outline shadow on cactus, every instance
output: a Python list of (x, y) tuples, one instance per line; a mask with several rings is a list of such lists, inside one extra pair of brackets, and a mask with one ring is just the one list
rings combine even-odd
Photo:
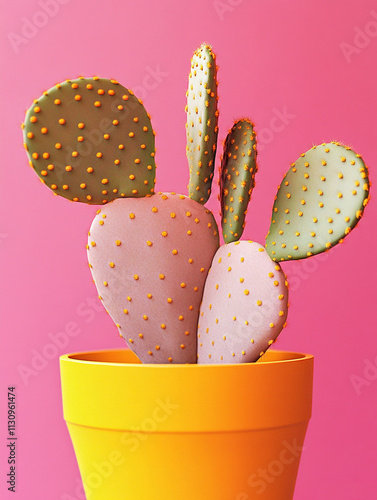
[(69, 80), (55, 86), (33, 102), (23, 124), (25, 145), (31, 166), (43, 182), (54, 193), (75, 202), (101, 205), (90, 228), (87, 249), (89, 264), (100, 298), (127, 344), (144, 363), (226, 363), (255, 362), (272, 345), (286, 323), (288, 307), (288, 283), (279, 262), (310, 257), (327, 250), (343, 240), (360, 220), (369, 198), (368, 170), (360, 156), (347, 147), (335, 142), (312, 147), (293, 164), (283, 179), (274, 202), (270, 229), (266, 238), (266, 247), (250, 241), (240, 241), (257, 170), (257, 143), (253, 123), (247, 117), (236, 121), (226, 137), (219, 173), (222, 231), (225, 244), (219, 247), (219, 233), (213, 214), (203, 206), (210, 197), (214, 172), (218, 130), (217, 68), (215, 54), (210, 46), (203, 45), (193, 54), (187, 94), (186, 150), (190, 173), (189, 196), (173, 193), (154, 193), (155, 175), (154, 131), (142, 101), (116, 81), (94, 77)]

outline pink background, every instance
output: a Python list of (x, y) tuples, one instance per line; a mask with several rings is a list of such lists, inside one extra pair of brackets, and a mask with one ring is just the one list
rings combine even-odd
[[(142, 97), (157, 132), (158, 189), (186, 193), (188, 174), (185, 152), (185, 95), (190, 58), (194, 49), (203, 41), (212, 43), (218, 56), (220, 89), (220, 140), (224, 139), (233, 119), (247, 115), (255, 122), (259, 141), (259, 171), (244, 236), (263, 243), (277, 186), (291, 162), (315, 143), (342, 139), (361, 153), (375, 178), (377, 118), (376, 78), (377, 32), (377, 3), (372, 0), (324, 0), (258, 1), (254, 0), (128, 1), (61, 0), (56, 13), (15, 51), (10, 42), (9, 33), (21, 35), (22, 25), (42, 10), (37, 0), (3, 1), (1, 66), (8, 76), (1, 79), (2, 213), (0, 224), (0, 247), (2, 256), (0, 436), (1, 498), (72, 500), (84, 499), (77, 489), (79, 474), (68, 434), (62, 416), (58, 353), (122, 346), (113, 323), (99, 305), (87, 265), (85, 251), (86, 233), (97, 208), (70, 203), (41, 186), (28, 164), (22, 145), (20, 123), (32, 99), (57, 82), (83, 74), (115, 78)], [(372, 311), (376, 309), (376, 203), (373, 197), (364, 218), (351, 236), (324, 257), (283, 265), (291, 283), (291, 307), (288, 325), (276, 347), (315, 354), (314, 409), (302, 457), (295, 500), (371, 500), (376, 498), (377, 398), (377, 368), (365, 371), (367, 364), (377, 366), (376, 328), (372, 321)], [(7, 492), (4, 475), (7, 470), (5, 447), (6, 437), (5, 405), (7, 385), (17, 385), (18, 487), (16, 495)], [(53, 336), (73, 326), (80, 332), (25, 380), (20, 375), (21, 366), (30, 368), (35, 352), (41, 353)], [(145, 80), (152, 71), (160, 70), (159, 79)], [(273, 119), (280, 113), (286, 114), (285, 123)], [(218, 212), (215, 195), (208, 206)], [(370, 34), (357, 36), (357, 27)]]

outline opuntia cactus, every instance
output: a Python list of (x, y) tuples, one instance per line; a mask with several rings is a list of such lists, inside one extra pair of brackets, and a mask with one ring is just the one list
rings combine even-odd
[(126, 89), (115, 80), (109, 80), (95, 77), (71, 80), (58, 84), (36, 99), (26, 114), (24, 126), (24, 139), (31, 165), (44, 183), (55, 193), (73, 201), (94, 204), (103, 204), (120, 197), (141, 197), (154, 192), (155, 174), (155, 153), (154, 134), (149, 116), (140, 100), (136, 98), (132, 91)]
[(137, 199), (116, 200), (102, 208), (95, 218), (90, 229), (87, 250), (91, 270), (101, 300), (115, 322), (120, 334), (143, 363), (195, 363), (197, 353), (196, 338), (199, 309), (206, 277), (214, 255), (219, 245), (219, 237), (216, 223), (210, 211), (198, 203), (185, 196), (172, 193), (158, 193), (153, 196)]
[(35, 101), (27, 113), (24, 128), (25, 144), (31, 164), (46, 185), (59, 194), (71, 200), (105, 206), (98, 211), (90, 229), (87, 249), (90, 268), (101, 299), (126, 342), (144, 363), (232, 363), (256, 361), (275, 340), (286, 323), (288, 307), (288, 283), (278, 261), (306, 258), (329, 249), (344, 238), (358, 222), (369, 199), (368, 171), (362, 159), (349, 148), (337, 143), (322, 144), (302, 155), (285, 176), (276, 197), (266, 247), (250, 241), (238, 241), (244, 229), (247, 208), (255, 182), (257, 149), (253, 123), (248, 119), (237, 120), (226, 138), (220, 170), (220, 192), (224, 245), (219, 248), (218, 228), (210, 211), (203, 207), (211, 192), (218, 130), (217, 87), (215, 56), (210, 46), (202, 45), (193, 56), (189, 81), (187, 113), (187, 155), (190, 167), (189, 197), (173, 193), (154, 193), (154, 136), (149, 117), (140, 100), (114, 80), (80, 78), (57, 85)]
[(264, 247), (251, 241), (238, 241), (221, 246), (214, 256), (212, 267), (206, 282), (200, 313), (198, 329), (198, 364), (254, 362), (270, 347), (286, 323), (288, 302), (288, 284), (280, 265), (272, 261), (266, 252)]
[(218, 118), (219, 114), (217, 106), (217, 71), (215, 55), (209, 45), (204, 44), (196, 50), (192, 58), (187, 95), (187, 104), (186, 108), (187, 116), (186, 130), (187, 138), (187, 144), (186, 151), (190, 170), (189, 193), (190, 198), (204, 204), (210, 196), (213, 176), (218, 132)]
[(235, 123), (229, 132), (224, 145), (224, 150), (220, 170), (220, 193), (223, 237), (226, 243), (239, 240), (242, 235), (245, 225), (245, 219), (251, 194), (255, 184), (255, 175), (257, 171), (257, 166), (256, 161), (257, 151), (256, 136), (254, 130), (254, 125), (249, 119), (241, 119)]
[(362, 215), (369, 197), (369, 184), (367, 168), (360, 155), (339, 143), (334, 142), (315, 146), (299, 158), (290, 168), (279, 187), (273, 208), (271, 225), (266, 240), (266, 247), (269, 254), (276, 261), (306, 258), (329, 249), (344, 239), (356, 225)]

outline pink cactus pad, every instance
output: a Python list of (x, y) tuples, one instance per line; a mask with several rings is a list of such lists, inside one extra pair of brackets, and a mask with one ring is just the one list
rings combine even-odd
[(197, 353), (197, 322), (205, 281), (214, 255), (219, 246), (218, 228), (211, 212), (195, 201), (185, 196), (172, 193), (160, 193), (149, 197), (120, 199), (114, 201), (98, 211), (90, 229), (88, 243), (88, 258), (94, 280), (101, 300), (119, 329), (120, 334), (143, 363), (196, 363)]
[(206, 282), (200, 313), (198, 331), (198, 364), (254, 362), (269, 348), (285, 325), (288, 305), (288, 286), (285, 275), (280, 266), (271, 260), (263, 246), (252, 241), (240, 241), (222, 245), (215, 255), (212, 266)]

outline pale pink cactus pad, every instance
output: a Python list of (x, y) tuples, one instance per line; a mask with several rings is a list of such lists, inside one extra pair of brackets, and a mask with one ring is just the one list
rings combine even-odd
[(196, 363), (196, 334), (199, 309), (205, 281), (213, 256), (219, 245), (218, 229), (212, 214), (205, 207), (183, 195), (160, 193), (152, 196), (137, 199), (129, 198), (115, 201), (102, 208), (94, 219), (90, 230), (88, 244), (88, 257), (93, 277), (102, 301), (118, 328), (121, 335), (142, 362), (155, 363)]
[(215, 254), (212, 266), (206, 282), (200, 313), (198, 332), (198, 363), (231, 363), (256, 361), (276, 339), (286, 322), (288, 303), (288, 286), (285, 275), (280, 266), (272, 261), (263, 247), (257, 243), (249, 241), (239, 241), (223, 245)]

